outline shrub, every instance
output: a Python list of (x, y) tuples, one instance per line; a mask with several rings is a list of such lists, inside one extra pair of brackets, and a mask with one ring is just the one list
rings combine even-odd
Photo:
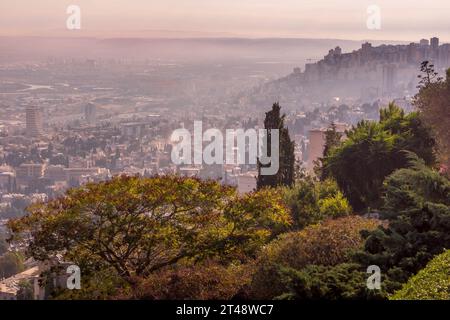
[(336, 218), (351, 214), (351, 208), (347, 200), (340, 191), (338, 193), (330, 197), (318, 201), (320, 215), (324, 217), (329, 217)]
[(347, 200), (343, 195), (336, 183), (332, 180), (328, 179), (322, 182), (309, 178), (305, 178), (299, 181), (291, 188), (283, 188), (283, 195), (284, 201), (291, 210), (294, 231), (302, 229), (308, 225), (316, 223), (330, 217), (334, 218), (349, 215), (352, 210)]
[(289, 269), (282, 270), (283, 280), (286, 285), (287, 291), (276, 299), (287, 299), (291, 300), (312, 299), (342, 300), (343, 299), (369, 299), (384, 298), (383, 291), (377, 290), (369, 290), (367, 287), (367, 274), (361, 270), (360, 266), (356, 264), (340, 264), (336, 266), (323, 266), (311, 265), (301, 270)]
[(423, 162), (410, 154), (411, 160), (410, 168), (398, 170), (386, 179), (385, 184), (384, 210), (382, 214), (390, 220), (388, 228), (382, 227), (365, 235), (366, 239), (365, 250), (356, 254), (354, 259), (364, 265), (378, 265), (396, 286), (391, 289), (396, 290), (412, 276), (425, 267), (434, 256), (442, 253), (446, 248), (450, 248), (450, 181), (439, 173), (425, 166)]
[(308, 265), (318, 265), (331, 266), (346, 262), (350, 260), (350, 254), (363, 246), (363, 239), (360, 234), (362, 230), (373, 230), (379, 226), (380, 221), (372, 219), (368, 219), (357, 216), (350, 216), (337, 219), (328, 220), (316, 225), (310, 226), (299, 232), (295, 232), (282, 235), (276, 240), (269, 244), (262, 254), (257, 263), (256, 272), (253, 278), (251, 289), (253, 297), (263, 299), (270, 299), (286, 292), (286, 286), (281, 280), (283, 276), (279, 268), (291, 268), (296, 270), (300, 270)]
[(421, 270), (406, 283), (401, 290), (397, 291), (390, 299), (395, 300), (450, 300), (450, 250), (448, 250), (437, 256), (431, 261), (428, 264), (425, 268)]
[(182, 300), (186, 299), (195, 300), (227, 300), (232, 298), (240, 292), (251, 281), (251, 265), (233, 264), (226, 266), (220, 264), (212, 261), (208, 261), (200, 264), (190, 265), (182, 265), (160, 271), (141, 281), (136, 289), (132, 293), (131, 298), (157, 300)]

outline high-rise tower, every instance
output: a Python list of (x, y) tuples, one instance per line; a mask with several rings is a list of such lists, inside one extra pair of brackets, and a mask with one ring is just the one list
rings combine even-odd
[(94, 125), (96, 122), (96, 106), (92, 103), (88, 103), (85, 107), (85, 118), (86, 122), (90, 125)]
[(33, 105), (31, 106), (27, 106), (26, 109), (26, 132), (27, 136), (32, 137), (39, 137), (43, 132), (43, 122), (42, 113), (39, 107)]

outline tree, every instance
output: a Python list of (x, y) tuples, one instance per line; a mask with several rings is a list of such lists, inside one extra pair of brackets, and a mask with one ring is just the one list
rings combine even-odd
[(403, 110), (391, 103), (387, 108), (380, 110), (380, 122), (362, 121), (346, 133), (348, 138), (337, 147), (331, 149), (329, 154), (322, 159), (323, 164), (322, 168), (323, 178), (330, 177), (334, 178), (354, 209), (360, 211), (368, 207), (373, 207), (377, 208), (382, 204), (381, 199), (383, 181), (386, 177), (397, 169), (406, 167), (408, 163), (404, 150), (412, 151), (425, 161), (427, 165), (435, 165), (434, 147), (435, 143), (430, 129), (421, 120), (417, 112), (405, 115)]
[(0, 278), (7, 278), (19, 273), (24, 270), (23, 262), (23, 258), (17, 253), (9, 252), (0, 257)]
[(261, 167), (268, 167), (272, 164), (264, 165), (258, 160), (258, 173), (257, 188), (260, 189), (264, 187), (290, 186), (294, 183), (295, 175), (295, 157), (294, 153), (295, 149), (295, 143), (290, 139), (289, 130), (284, 126), (285, 115), (280, 115), (280, 110), (281, 108), (278, 103), (274, 103), (271, 111), (267, 112), (264, 122), (264, 128), (268, 130), (266, 147), (269, 156), (271, 156), (270, 152), (271, 150), (271, 129), (279, 130), (279, 169), (277, 173), (273, 175), (261, 175)]
[(343, 135), (342, 133), (336, 131), (336, 126), (334, 121), (326, 131), (325, 134), (325, 143), (323, 155), (327, 156), (333, 147), (335, 147), (339, 145), (342, 139)]
[(258, 299), (271, 299), (285, 293), (287, 289), (286, 285), (283, 281), (284, 276), (282, 271), (287, 268), (297, 270), (301, 270), (309, 265), (316, 265), (331, 266), (350, 261), (352, 252), (363, 247), (364, 241), (360, 233), (364, 230), (375, 230), (380, 223), (380, 221), (372, 219), (368, 219), (357, 216), (351, 216), (338, 219), (325, 221), (317, 225), (308, 226), (303, 231), (284, 234), (267, 246), (258, 259), (257, 264), (256, 271), (253, 277), (251, 288), (252, 296)]
[(422, 64), (421, 72), (422, 70), (421, 81), (419, 87), (419, 91), (414, 100), (414, 105), (421, 111), (420, 116), (433, 129), (435, 138), (437, 142), (440, 159), (447, 168), (450, 168), (450, 114), (449, 110), (450, 98), (450, 68), (446, 73), (446, 79), (444, 82), (437, 74), (434, 70), (434, 66), (425, 61)]
[(355, 254), (355, 260), (364, 265), (378, 265), (384, 273), (395, 284), (389, 290), (396, 290), (414, 274), (423, 268), (434, 256), (443, 252), (445, 248), (450, 248), (450, 180), (428, 167), (414, 155), (409, 154), (410, 167), (398, 170), (388, 177), (384, 184), (385, 193), (384, 200), (383, 216), (389, 220), (389, 225), (381, 227), (364, 235), (366, 239), (364, 251)]
[(212, 257), (234, 260), (244, 260), (256, 254), (260, 247), (289, 225), (290, 219), (279, 195), (269, 190), (239, 196), (234, 188), (221, 185), (217, 182), (171, 176), (145, 178), (121, 176), (96, 184), (92, 183), (76, 189), (69, 190), (65, 196), (46, 203), (37, 204), (29, 208), (30, 215), (8, 223), (15, 239), (20, 239), (21, 234), (30, 234), (32, 239), (28, 247), (30, 256), (40, 261), (53, 261), (59, 256), (80, 266), (84, 275), (95, 275), (98, 271), (112, 272), (132, 286), (134, 277), (146, 277), (159, 270), (185, 260), (199, 261)]
[(418, 274), (409, 279), (407, 283), (403, 285), (402, 289), (396, 292), (390, 299), (395, 300), (450, 300), (450, 250), (448, 250), (437, 256), (430, 261), (425, 268), (419, 271)]
[(316, 300), (323, 299), (327, 300), (382, 299), (386, 298), (385, 293), (381, 290), (369, 290), (366, 285), (367, 279), (367, 275), (358, 264), (349, 264), (345, 263), (334, 266), (325, 266), (311, 265), (301, 270), (289, 268), (282, 269), (283, 281), (287, 289), (283, 294), (277, 297), (277, 299), (299, 300)]
[(329, 128), (328, 127), (325, 133), (325, 144), (324, 146), (323, 157), (319, 158), (317, 163), (314, 169), (317, 176), (322, 177), (321, 166), (322, 168), (323, 162), (323, 158), (324, 157), (328, 156), (333, 148), (337, 147), (341, 144), (343, 136), (343, 133), (339, 132), (336, 131), (336, 126), (334, 122), (332, 122)]
[(442, 77), (438, 77), (438, 72), (435, 71), (434, 67), (435, 66), (428, 61), (426, 60), (421, 63), (421, 66), (420, 71), (423, 73), (417, 76), (420, 79), (418, 87), (420, 89), (429, 85), (433, 83), (437, 83), (442, 81)]
[(292, 216), (292, 229), (296, 230), (300, 230), (308, 225), (316, 223), (328, 218), (337, 218), (351, 214), (352, 210), (347, 200), (339, 189), (335, 181), (328, 179), (324, 181), (317, 181), (310, 177), (306, 176), (295, 182), (294, 186), (282, 188), (283, 197), (284, 201), (289, 208)]

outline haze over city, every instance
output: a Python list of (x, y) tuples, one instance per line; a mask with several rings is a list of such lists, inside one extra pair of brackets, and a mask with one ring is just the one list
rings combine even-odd
[[(267, 319), (286, 310), (297, 316), (305, 308), (334, 311), (335, 304), (320, 307), (321, 300), (381, 300), (369, 313), (374, 314), (389, 300), (450, 300), (450, 39), (450, 0), (433, 0), (131, 0), (0, 0), (0, 302), (11, 300), (173, 300), (172, 304), (136, 304), (129, 308), (119, 307), (123, 319), (142, 305), (146, 315), (161, 307), (163, 314), (206, 318), (221, 311), (221, 316), (263, 315)], [(40, 303), (30, 308), (15, 308), (17, 314), (27, 311), (60, 317), (84, 309), (66, 304), (64, 312), (39, 312)], [(292, 304), (293, 310), (281, 308), (278, 300), (314, 300), (315, 304)], [(0, 319), (6, 318), (0, 304)], [(344, 304), (346, 318), (351, 308)]]

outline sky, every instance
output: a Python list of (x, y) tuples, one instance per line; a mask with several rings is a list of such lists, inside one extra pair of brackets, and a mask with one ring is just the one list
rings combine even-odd
[[(399, 40), (410, 41), (437, 36), (446, 41), (450, 41), (450, 0), (269, 0), (73, 0), (0, 0), (0, 36), (27, 36), (92, 37), (142, 37), (165, 36), (175, 37), (194, 36), (271, 37), (332, 38), (359, 40), (369, 39), (378, 40)], [(67, 30), (66, 21), (69, 16), (65, 11), (69, 5), (78, 5), (81, 10), (81, 30)], [(369, 17), (367, 8), (375, 3), (380, 9), (381, 26), (379, 30), (368, 29), (366, 22)]]

